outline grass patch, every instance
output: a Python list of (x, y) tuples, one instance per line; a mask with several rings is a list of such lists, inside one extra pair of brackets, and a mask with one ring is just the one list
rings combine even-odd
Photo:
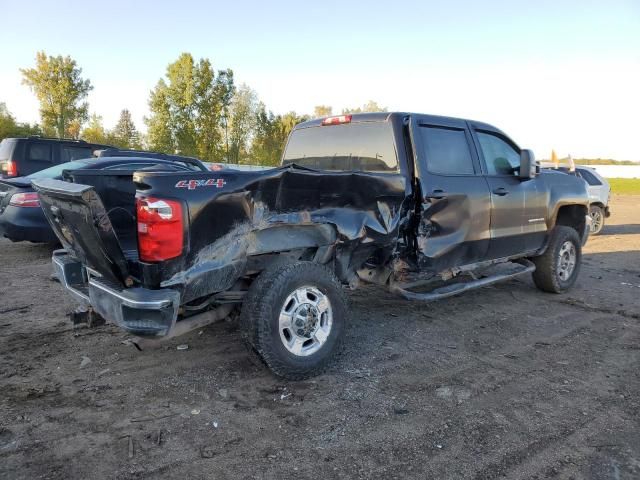
[(640, 195), (640, 179), (636, 178), (608, 178), (607, 180), (611, 187), (613, 193), (620, 194), (625, 194)]

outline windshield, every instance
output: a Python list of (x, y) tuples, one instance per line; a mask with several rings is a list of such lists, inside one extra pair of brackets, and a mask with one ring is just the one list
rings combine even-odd
[(86, 167), (93, 163), (91, 160), (77, 160), (59, 164), (54, 166), (31, 174), (24, 178), (30, 179), (45, 178), (55, 178), (60, 177), (64, 170), (73, 170)]

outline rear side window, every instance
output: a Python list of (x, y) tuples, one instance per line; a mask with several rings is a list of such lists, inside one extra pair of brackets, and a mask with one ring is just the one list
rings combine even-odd
[(487, 169), (488, 175), (513, 175), (520, 165), (520, 153), (511, 145), (501, 138), (492, 134), (481, 132), (477, 132), (478, 138), (486, 165)]
[(11, 159), (16, 141), (11, 141), (7, 139), (3, 139), (0, 143), (0, 161), (5, 161)]
[(602, 185), (602, 184), (595, 175), (591, 172), (587, 170), (583, 169), (578, 169), (578, 171), (581, 176), (589, 185), (594, 186), (598, 186)]
[(42, 143), (30, 143), (28, 146), (28, 150), (27, 159), (34, 161), (38, 161), (51, 162), (52, 160), (51, 151), (52, 149), (50, 144)]
[(87, 147), (69, 146), (62, 145), (61, 162), (66, 162), (86, 158), (92, 157), (92, 149)]
[(314, 169), (336, 171), (398, 172), (398, 162), (391, 125), (386, 122), (363, 122), (338, 125), (312, 127), (295, 130), (291, 135), (284, 154), (283, 161), (284, 166), (293, 163)]
[(452, 175), (465, 175), (474, 174), (474, 170), (473, 163), (465, 131), (460, 129), (420, 126), (419, 129), (425, 151), (427, 167), (428, 171), (435, 174)]

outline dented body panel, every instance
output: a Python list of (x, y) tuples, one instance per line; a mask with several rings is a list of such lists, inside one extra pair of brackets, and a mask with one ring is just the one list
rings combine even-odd
[[(364, 260), (374, 251), (379, 250), (390, 256), (395, 247), (404, 206), (410, 190), (410, 183), (401, 174), (333, 173), (329, 175), (291, 166), (257, 172), (217, 172), (191, 175), (189, 180), (204, 180), (211, 175), (225, 183), (224, 188), (203, 187), (180, 191), (180, 198), (188, 204), (189, 230), (183, 257), (163, 263), (161, 270), (157, 265), (142, 266), (144, 282), (152, 286), (177, 286), (184, 289), (186, 301), (229, 288), (243, 274), (251, 257), (294, 250), (331, 246), (335, 248), (336, 256), (349, 267), (351, 261)], [(167, 191), (175, 187), (175, 176), (159, 173), (140, 173), (133, 177), (140, 191), (146, 195), (167, 197)]]

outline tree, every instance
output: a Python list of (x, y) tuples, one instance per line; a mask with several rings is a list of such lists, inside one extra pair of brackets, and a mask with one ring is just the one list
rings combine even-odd
[(229, 119), (228, 138), (229, 145), (228, 160), (231, 163), (241, 163), (247, 159), (249, 148), (249, 144), (252, 138), (256, 123), (256, 114), (258, 105), (256, 92), (244, 84), (236, 92), (231, 102)]
[(260, 165), (274, 166), (279, 164), (286, 139), (282, 125), (280, 116), (276, 116), (270, 111), (267, 113), (264, 103), (260, 103), (256, 114), (255, 133), (251, 148), (251, 162)]
[(295, 111), (291, 111), (281, 116), (279, 120), (285, 140), (289, 135), (295, 126), (300, 123), (306, 121), (310, 119), (308, 115), (298, 115)]
[(255, 134), (253, 138), (251, 153), (251, 162), (260, 165), (274, 166), (279, 165), (287, 139), (294, 126), (301, 122), (310, 119), (306, 116), (299, 116), (294, 112), (290, 112), (284, 115), (275, 115), (271, 112), (267, 113), (264, 104), (259, 103), (256, 119)]
[(128, 109), (122, 109), (119, 119), (112, 133), (113, 140), (113, 144), (121, 148), (130, 149), (140, 149), (141, 146), (139, 134)]
[(313, 116), (315, 118), (330, 116), (332, 115), (332, 108), (331, 106), (323, 105), (319, 105), (314, 107), (314, 111)]
[(69, 122), (66, 128), (65, 135), (63, 136), (79, 140), (82, 126), (80, 120), (76, 118)]
[(38, 52), (36, 58), (36, 68), (20, 69), (23, 76), (23, 84), (28, 85), (35, 94), (40, 104), (40, 113), (43, 129), (54, 129), (58, 137), (63, 137), (75, 120), (79, 126), (87, 119), (88, 105), (84, 100), (93, 88), (89, 80), (81, 77), (82, 69), (68, 56), (47, 57), (46, 52)]
[(163, 152), (197, 156), (204, 160), (213, 161), (220, 161), (224, 158), (223, 135), (225, 114), (229, 109), (234, 90), (233, 79), (233, 72), (229, 70), (218, 71), (216, 75), (208, 59), (201, 59), (197, 64), (191, 55), (183, 52), (178, 59), (167, 67), (166, 78), (160, 80), (150, 95), (149, 104), (151, 116), (145, 119), (148, 129), (148, 140), (151, 148)]
[(81, 133), (81, 138), (86, 141), (92, 143), (104, 144), (108, 144), (108, 136), (107, 132), (104, 127), (102, 121), (102, 117), (94, 113), (90, 117), (88, 125)]
[(342, 110), (342, 114), (362, 113), (371, 112), (386, 112), (388, 108), (382, 107), (372, 100), (371, 100), (365, 104), (361, 107), (350, 108), (346, 108)]
[(22, 137), (32, 135), (40, 135), (43, 133), (37, 124), (31, 125), (27, 123), (18, 123), (7, 108), (5, 103), (0, 102), (0, 139), (14, 137)]

